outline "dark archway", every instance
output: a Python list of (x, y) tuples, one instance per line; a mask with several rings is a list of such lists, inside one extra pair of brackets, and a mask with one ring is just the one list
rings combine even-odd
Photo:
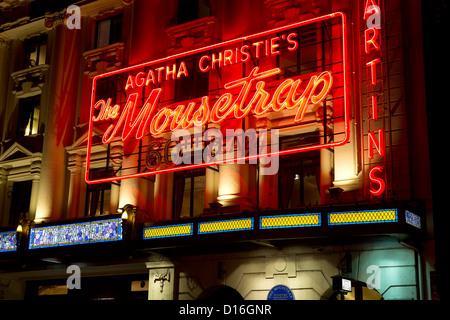
[(239, 292), (232, 288), (228, 286), (224, 285), (216, 285), (218, 286), (213, 286), (203, 291), (197, 298), (197, 300), (216, 301), (243, 301), (244, 299)]

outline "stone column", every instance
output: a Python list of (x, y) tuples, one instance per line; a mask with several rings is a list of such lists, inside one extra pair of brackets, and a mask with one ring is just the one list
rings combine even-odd
[(219, 166), (219, 184), (217, 200), (225, 207), (239, 206), (239, 210), (232, 210), (241, 212), (252, 208), (252, 205), (250, 201), (248, 184), (250, 176), (250, 169), (248, 164), (225, 164)]
[(73, 134), (72, 126), (74, 127), (78, 96), (78, 89), (80, 73), (81, 41), (82, 31), (75, 29), (68, 29), (64, 24), (64, 16), (51, 21), (46, 19), (46, 26), (52, 28), (48, 35), (48, 48), (51, 49), (50, 56), (50, 66), (49, 73), (42, 91), (41, 108), (46, 109), (45, 130), (42, 158), (41, 175), (35, 219), (36, 222), (57, 220), (64, 216), (64, 197), (66, 178), (66, 153), (65, 146), (72, 144)]
[(0, 223), (3, 227), (9, 224), (9, 208), (7, 208), (8, 200), (7, 202), (8, 192), (8, 174), (9, 174), (8, 170), (4, 167), (0, 167), (0, 209), (2, 213), (0, 216), (1, 218)]
[(155, 221), (162, 220), (167, 220), (172, 218), (172, 207), (173, 187), (173, 183), (174, 173), (162, 173), (164, 174), (159, 174), (155, 177), (154, 198), (154, 211), (152, 216)]
[[(111, 213), (115, 213), (119, 207), (120, 203), (120, 185), (116, 183), (112, 183), (111, 186), (110, 205), (109, 212)], [(122, 145), (113, 145), (111, 148), (111, 160), (114, 172), (118, 171), (119, 170), (122, 163), (123, 147)]]
[[(327, 191), (332, 185), (332, 176), (331, 178), (332, 168), (333, 154), (330, 150), (326, 148), (322, 148), (320, 151), (320, 175), (319, 179), (320, 183), (320, 204), (325, 204), (327, 197)], [(316, 111), (316, 122), (320, 132), (320, 144), (324, 144), (325, 142), (323, 121), (324, 117), (324, 108), (323, 103)], [(333, 115), (332, 106), (326, 106), (327, 118), (331, 118)], [(327, 121), (327, 133), (329, 134), (333, 129), (331, 121)]]
[[(7, 127), (5, 121), (4, 115), (8, 113), (4, 111), (6, 107), (8, 92), (7, 87), (8, 89), (10, 78), (10, 73), (15, 70), (11, 69), (10, 61), (10, 57), (12, 53), (10, 41), (0, 35), (0, 87), (3, 90), (0, 90), (0, 104), (2, 111), (0, 114), (0, 128), (2, 128), (0, 132), (0, 138), (2, 142), (5, 138), (6, 132), (5, 133)], [(6, 150), (0, 150), (1, 153)]]
[[(274, 208), (278, 208), (278, 183), (279, 159), (279, 155), (272, 155), (270, 156), (259, 158), (259, 197), (258, 197), (260, 209)], [(269, 131), (271, 128), (271, 119), (264, 118), (257, 121), (257, 126), (261, 129), (267, 129), (266, 133), (260, 130), (259, 137), (258, 153), (261, 154), (279, 151), (279, 140), (278, 131)]]
[(82, 165), (81, 164), (81, 156), (77, 154), (69, 155), (69, 164), (68, 168), (70, 172), (70, 180), (68, 200), (68, 218), (73, 219), (78, 218), (80, 213), (80, 188), (82, 179), (81, 178)]
[(31, 221), (34, 220), (36, 214), (36, 210), (38, 201), (38, 193), (40, 181), (41, 161), (37, 160), (39, 161), (33, 161), (30, 166), (30, 171), (32, 178), (32, 185), (30, 201), (29, 212), (29, 218)]

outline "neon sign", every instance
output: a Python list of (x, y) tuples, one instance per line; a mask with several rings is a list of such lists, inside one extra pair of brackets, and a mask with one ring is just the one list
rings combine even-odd
[[(378, 122), (379, 119), (378, 100), (377, 90), (383, 92), (383, 83), (376, 78), (381, 72), (376, 70), (382, 70), (381, 59), (381, 35), (380, 30), (381, 26), (380, 22), (381, 12), (379, 5), (373, 0), (365, 0), (363, 20), (366, 27), (364, 34), (364, 45), (366, 58), (367, 78), (367, 91), (369, 95), (369, 128)], [(384, 127), (378, 129), (374, 130), (369, 129), (368, 136), (368, 154), (369, 160), (373, 160), (377, 153), (382, 160), (385, 155), (385, 132)], [(385, 165), (377, 165), (369, 168), (369, 179), (370, 183), (369, 190), (371, 195), (376, 196), (382, 196), (386, 189), (385, 172)], [(377, 88), (378, 84), (381, 88)]]
[[(174, 109), (163, 107), (155, 114), (154, 110), (163, 89), (154, 89), (144, 103), (138, 115), (132, 120), (139, 97), (138, 92), (130, 95), (121, 113), (119, 104), (112, 107), (110, 97), (106, 102), (102, 99), (96, 102), (93, 109), (100, 109), (99, 114), (91, 119), (94, 123), (110, 119), (117, 121), (108, 127), (102, 139), (104, 144), (110, 143), (116, 135), (119, 129), (123, 126), (122, 135), (122, 141), (130, 137), (132, 131), (136, 131), (135, 139), (142, 139), (145, 129), (148, 128), (151, 134), (155, 136), (167, 131), (168, 126), (172, 132), (180, 128), (187, 129), (193, 126), (201, 126), (208, 122), (219, 123), (225, 120), (232, 114), (237, 119), (245, 117), (251, 111), (260, 116), (272, 110), (278, 112), (284, 109), (297, 109), (294, 122), (302, 121), (308, 104), (317, 104), (321, 102), (329, 95), (333, 80), (332, 74), (326, 71), (317, 76), (312, 76), (305, 88), (298, 98), (295, 98), (302, 80), (287, 79), (279, 85), (272, 96), (263, 88), (267, 85), (263, 80), (256, 83), (256, 89), (251, 100), (244, 106), (253, 81), (266, 78), (281, 73), (279, 68), (258, 73), (259, 68), (255, 67), (247, 77), (225, 84), (225, 89), (241, 86), (241, 92), (234, 98), (230, 93), (225, 93), (217, 99), (212, 107), (207, 96), (203, 97), (199, 108), (193, 113), (196, 103), (192, 102), (187, 106), (179, 105)], [(288, 94), (282, 97), (284, 92)]]
[[(236, 129), (251, 123), (259, 136), (262, 130), (277, 130), (284, 136), (292, 136), (312, 132), (321, 137), (321, 143), (298, 145), (257, 154), (256, 158), (334, 147), (347, 143), (349, 136), (349, 101), (346, 60), (347, 54), (345, 14), (338, 12), (324, 16), (198, 49), (99, 75), (93, 79), (87, 160), (86, 182), (93, 183), (112, 181), (135, 177), (143, 177), (160, 173), (183, 170), (223, 163), (219, 161), (212, 163), (205, 162), (185, 165), (175, 165), (169, 158), (168, 151), (175, 147), (167, 135), (182, 130), (205, 130), (214, 126), (223, 130), (232, 124)], [(121, 170), (109, 176), (93, 178), (90, 173), (97, 160), (91, 157), (93, 147), (108, 147), (113, 144), (123, 144), (122, 158), (137, 157), (137, 163), (126, 168), (121, 164)], [(207, 89), (192, 97), (180, 99), (177, 94), (185, 90), (198, 91), (206, 85)], [(314, 57), (314, 63), (306, 68), (300, 58), (307, 49), (309, 55)], [(148, 153), (153, 153), (158, 161), (155, 166), (145, 163)], [(339, 123), (341, 130), (337, 133), (333, 129), (334, 123)], [(332, 116), (323, 111), (330, 106), (333, 110)], [(239, 157), (248, 160), (253, 156)], [(207, 147), (204, 141), (201, 149)]]

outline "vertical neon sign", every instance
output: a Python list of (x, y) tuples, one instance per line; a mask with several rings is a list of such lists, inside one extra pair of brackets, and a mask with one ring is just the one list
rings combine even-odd
[[(385, 132), (384, 125), (380, 127), (379, 115), (378, 104), (378, 92), (383, 92), (382, 69), (381, 22), (381, 12), (379, 4), (374, 0), (366, 0), (364, 8), (364, 24), (366, 28), (364, 32), (364, 46), (366, 58), (366, 76), (367, 90), (369, 105), (369, 114), (368, 119), (369, 129), (367, 137), (368, 151), (369, 162), (378, 154), (381, 160), (385, 157), (386, 152), (385, 139)], [(386, 189), (385, 175), (385, 166), (377, 164), (369, 169), (370, 190), (370, 194), (374, 196), (379, 196), (383, 195)], [(381, 80), (378, 80), (379, 76), (381, 76)]]

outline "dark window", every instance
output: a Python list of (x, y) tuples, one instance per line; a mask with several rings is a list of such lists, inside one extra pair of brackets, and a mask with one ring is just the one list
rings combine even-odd
[(174, 185), (173, 208), (173, 218), (180, 218), (198, 216), (203, 212), (204, 204), (205, 180), (205, 168), (196, 170), (177, 172), (174, 176)]
[[(102, 183), (100, 184), (87, 185), (86, 193), (85, 216), (95, 216), (109, 214), (110, 208), (109, 208), (111, 193), (111, 183)], [(101, 168), (97, 169), (90, 169), (90, 179), (98, 179), (106, 177), (111, 175), (111, 169), (106, 169)]]
[(178, 24), (180, 24), (198, 19), (204, 17), (210, 16), (211, 13), (209, 0), (178, 0), (178, 15), (177, 20)]
[[(294, 208), (298, 207), (320, 205), (320, 151), (310, 151), (281, 157), (280, 161), (279, 178), (279, 208)], [(281, 141), (281, 150), (318, 143), (318, 136), (311, 134), (304, 134), (286, 138)]]
[[(198, 59), (201, 57), (192, 57), (184, 60), (189, 75), (188, 77), (182, 76), (175, 81), (175, 102), (178, 102), (202, 97), (208, 95), (209, 89), (209, 73), (199, 71), (196, 67), (198, 64)], [(176, 65), (179, 66), (181, 61)]]
[(13, 182), (13, 188), (11, 200), (10, 212), (10, 216), (9, 225), (16, 225), (19, 223), (20, 219), (24, 217), (29, 211), (30, 201), (31, 195), (32, 181), (25, 181), (21, 182)]
[(32, 67), (44, 64), (46, 63), (47, 45), (47, 36), (43, 35), (29, 39), (24, 42), (25, 50), (25, 55), (24, 68)]
[(109, 206), (111, 193), (111, 184), (99, 184), (97, 185), (88, 185), (86, 193), (86, 205), (85, 216), (96, 216), (100, 215), (109, 214), (110, 212)]
[(277, 56), (278, 61), (278, 65), (281, 69), (283, 78), (287, 78), (317, 71), (318, 61), (318, 50), (320, 49), (320, 45), (317, 40), (317, 34), (318, 30), (312, 25), (296, 29), (297, 37), (292, 38), (298, 42), (298, 46), (297, 50), (289, 51), (288, 48), (293, 46), (292, 44), (284, 41), (280, 42), (280, 51), (284, 53)]
[(18, 120), (17, 131), (16, 136), (18, 137), (34, 135), (39, 133), (39, 128), (40, 106), (40, 95), (35, 96), (27, 98), (20, 99), (19, 108)]
[(32, 19), (44, 16), (48, 12), (59, 12), (66, 9), (68, 6), (77, 2), (76, 0), (34, 0), (29, 2), (30, 10), (30, 19)]
[(102, 20), (97, 22), (96, 35), (96, 48), (100, 48), (112, 44), (117, 43), (122, 41), (122, 15), (118, 15), (107, 19)]

